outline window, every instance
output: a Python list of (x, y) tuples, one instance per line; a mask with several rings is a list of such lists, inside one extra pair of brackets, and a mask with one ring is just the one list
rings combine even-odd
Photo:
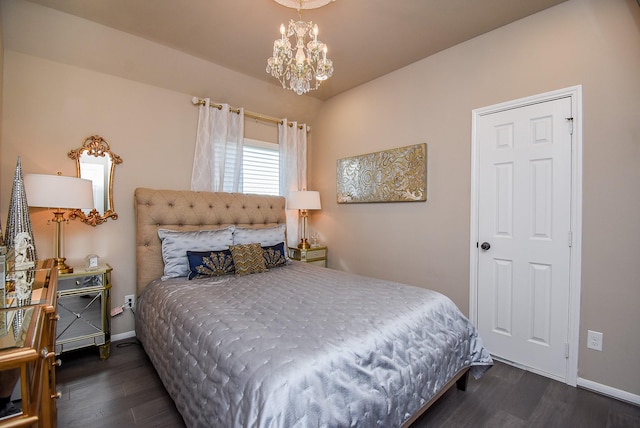
[(279, 195), (279, 148), (277, 144), (245, 138), (244, 142), (243, 153), (242, 192), (246, 193), (275, 195)]

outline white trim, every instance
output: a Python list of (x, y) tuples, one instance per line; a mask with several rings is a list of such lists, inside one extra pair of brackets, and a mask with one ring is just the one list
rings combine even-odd
[(640, 396), (623, 390), (618, 389), (595, 382), (581, 378), (577, 378), (577, 385), (582, 388), (627, 402), (637, 405), (640, 405)]
[(563, 381), (572, 386), (576, 386), (578, 369), (581, 277), (582, 213), (582, 169), (583, 165), (582, 152), (583, 143), (582, 138), (582, 85), (572, 87), (472, 110), (472, 142), (471, 185), (470, 250), (470, 285), (469, 318), (477, 325), (477, 288), (478, 252), (477, 248), (478, 238), (478, 164), (477, 123), (478, 117), (506, 110), (568, 97), (571, 97), (574, 129), (573, 133), (571, 201), (571, 227), (573, 238), (571, 250), (570, 274), (569, 317), (568, 335), (567, 340), (569, 344), (569, 357), (567, 361), (567, 378)]
[(490, 355), (494, 361), (498, 361), (503, 363), (520, 369), (526, 371), (542, 376), (546, 377), (559, 382), (565, 383), (565, 379), (550, 373), (544, 372), (540, 370), (518, 363), (502, 358), (498, 356)]
[(113, 342), (137, 336), (136, 335), (134, 330), (131, 331), (128, 331), (123, 333), (117, 334), (111, 336), (111, 341)]

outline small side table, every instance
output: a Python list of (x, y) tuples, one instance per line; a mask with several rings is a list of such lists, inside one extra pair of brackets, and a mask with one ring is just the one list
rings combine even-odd
[(324, 267), (326, 267), (327, 253), (327, 246), (320, 246), (318, 247), (314, 247), (307, 249), (302, 249), (295, 247), (289, 247), (289, 256), (291, 259), (300, 261)]
[(97, 269), (75, 268), (73, 273), (59, 274), (58, 279), (58, 303), (57, 310), (60, 318), (57, 324), (56, 337), (56, 355), (67, 351), (96, 345), (99, 349), (100, 360), (108, 359), (110, 352), (110, 341), (111, 271), (111, 265), (99, 265)]

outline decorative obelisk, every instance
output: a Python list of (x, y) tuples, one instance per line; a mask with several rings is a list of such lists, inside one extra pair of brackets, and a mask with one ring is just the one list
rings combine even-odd
[[(4, 241), (10, 255), (10, 257), (17, 256), (24, 262), (32, 262), (35, 264), (37, 257), (33, 235), (32, 225), (29, 214), (20, 157), (18, 157), (13, 183)], [(16, 238), (27, 239), (28, 248), (24, 248), (25, 242), (16, 242)], [(14, 252), (18, 250), (26, 249), (26, 253), (18, 255)], [(27, 235), (20, 235), (25, 232)], [(10, 254), (12, 250), (15, 254)]]
[[(5, 244), (7, 248), (7, 279), (12, 280), (14, 287), (16, 304), (19, 308), (31, 302), (32, 286), (35, 276), (34, 268), (37, 258), (36, 251), (33, 239), (33, 233), (28, 208), (20, 157), (18, 157), (11, 196), (5, 235)], [(13, 330), (16, 340), (20, 337), (24, 314), (24, 309), (17, 309), (13, 321)]]

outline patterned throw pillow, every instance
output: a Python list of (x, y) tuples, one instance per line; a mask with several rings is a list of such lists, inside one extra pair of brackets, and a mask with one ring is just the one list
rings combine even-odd
[(235, 271), (237, 275), (244, 275), (263, 272), (267, 271), (266, 263), (263, 254), (263, 250), (260, 243), (251, 243), (249, 244), (233, 245), (229, 247), (235, 267)]
[(223, 250), (221, 251), (187, 251), (187, 255), (189, 263), (189, 271), (188, 280), (200, 278), (221, 276), (235, 273), (235, 268), (232, 256), (230, 250)]
[(285, 251), (284, 242), (277, 243), (279, 244), (268, 246), (263, 246), (263, 255), (268, 269), (286, 265), (287, 264), (287, 260)]

